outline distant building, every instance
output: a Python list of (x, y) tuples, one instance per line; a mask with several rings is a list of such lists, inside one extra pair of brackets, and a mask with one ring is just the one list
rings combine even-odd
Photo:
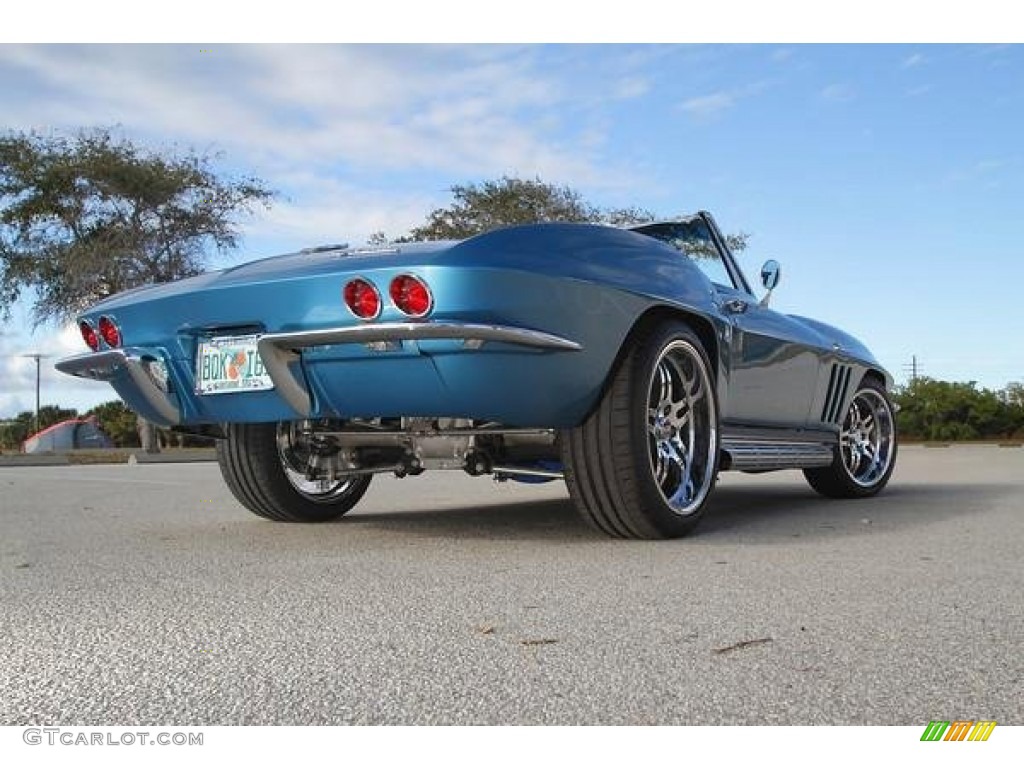
[(114, 448), (114, 443), (108, 435), (102, 431), (94, 417), (79, 419), (71, 419), (61, 422), (41, 431), (25, 440), (21, 449), (26, 453), (60, 452), (83, 448)]

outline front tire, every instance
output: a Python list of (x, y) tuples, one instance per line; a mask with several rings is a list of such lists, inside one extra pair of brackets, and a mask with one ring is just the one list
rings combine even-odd
[(292, 423), (228, 424), (226, 439), (217, 441), (217, 458), (223, 476), (232, 493), (241, 504), (258, 516), (277, 521), (296, 522), (324, 522), (338, 518), (352, 509), (365, 493), (371, 481), (371, 474), (354, 476), (331, 481), (307, 480), (304, 471), (310, 450)]
[(839, 443), (833, 464), (827, 467), (804, 470), (804, 475), (813, 489), (822, 495), (831, 498), (863, 498), (875, 495), (886, 486), (894, 470), (897, 451), (896, 424), (892, 402), (882, 383), (872, 377), (864, 380), (855, 394), (841, 426)]
[(563, 432), (561, 440), (566, 479), (572, 497), (583, 518), (607, 535), (624, 538), (647, 539), (677, 538), (690, 532), (703, 516), (704, 504), (716, 480), (719, 451), (718, 406), (709, 360), (699, 339), (688, 326), (679, 322), (667, 322), (641, 330), (631, 341), (629, 351), (620, 362), (597, 408), (582, 425)]

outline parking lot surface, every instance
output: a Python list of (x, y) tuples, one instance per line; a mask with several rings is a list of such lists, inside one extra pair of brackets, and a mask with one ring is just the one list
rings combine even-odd
[(993, 720), (1024, 725), (1024, 448), (903, 448), (891, 487), (877, 499), (838, 502), (820, 499), (795, 472), (760, 475), (725, 473), (695, 536), (671, 542), (613, 541), (578, 522), (562, 482), (530, 487), (441, 472), (408, 479), (378, 478), (356, 510), (337, 522), (318, 525), (276, 524), (252, 516), (232, 499), (215, 464), (0, 467), (0, 724), (835, 724), (922, 725), (937, 719)]

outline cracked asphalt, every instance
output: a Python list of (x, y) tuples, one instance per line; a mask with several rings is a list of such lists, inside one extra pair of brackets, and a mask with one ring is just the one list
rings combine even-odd
[(403, 480), (378, 477), (359, 507), (340, 521), (321, 525), (276, 524), (253, 517), (232, 499), (214, 463), (0, 468), (0, 724), (135, 725), (304, 724), (837, 724), (918, 725), (936, 719), (986, 719), (1024, 725), (1024, 449), (983, 446), (936, 448), (903, 447), (892, 485), (875, 500), (835, 502), (818, 498), (796, 472), (756, 475), (724, 474), (697, 535), (671, 543), (606, 540), (578, 521), (562, 483), (526, 487), (442, 472)]

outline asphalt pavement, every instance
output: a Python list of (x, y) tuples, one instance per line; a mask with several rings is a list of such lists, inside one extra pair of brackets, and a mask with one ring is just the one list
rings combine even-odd
[(409, 479), (378, 478), (357, 509), (335, 524), (275, 524), (252, 516), (231, 498), (215, 464), (0, 467), (0, 724), (136, 725), (301, 724), (924, 724), (932, 720), (991, 720), (1024, 725), (1024, 448), (903, 448), (891, 487), (874, 500), (836, 502), (816, 497), (796, 471), (755, 476), (725, 473), (697, 534), (671, 542), (613, 541), (593, 532), (577, 519), (562, 482), (530, 487), (442, 472)]

